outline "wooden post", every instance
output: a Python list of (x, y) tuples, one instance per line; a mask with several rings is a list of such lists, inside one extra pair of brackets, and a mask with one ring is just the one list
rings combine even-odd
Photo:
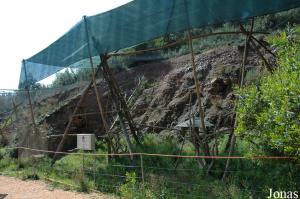
[[(195, 83), (195, 87), (197, 96), (199, 109), (199, 113), (202, 131), (204, 134), (208, 134), (205, 124), (205, 114), (204, 110), (202, 106), (202, 102), (200, 94), (200, 88), (199, 81), (197, 76), (195, 58), (193, 48), (192, 39), (192, 35), (190, 30), (189, 28), (188, 32), (189, 50), (190, 48), (191, 59), (193, 71), (193, 75)], [(210, 154), (209, 146), (208, 141), (202, 142), (201, 140), (201, 142), (203, 146), (203, 151), (206, 156), (209, 156)], [(200, 139), (198, 135), (199, 131), (196, 130), (198, 129), (194, 129), (194, 133), (195, 132), (197, 136), (196, 141), (200, 143)], [(203, 159), (203, 162), (207, 163), (211, 160), (209, 159)], [(197, 148), (198, 154), (199, 152), (200, 147), (199, 143), (198, 143), (195, 146), (195, 147), (199, 146), (198, 150)]]
[[(244, 47), (243, 57), (241, 69), (240, 80), (240, 87), (243, 87), (244, 83), (245, 70), (247, 59), (248, 52), (248, 48), (251, 37), (253, 31), (254, 23), (254, 17), (251, 21), (251, 27), (250, 32), (246, 34), (245, 46)], [(233, 154), (236, 141), (236, 137), (234, 133), (234, 128), (233, 128), (232, 132), (232, 136), (230, 142), (230, 147), (228, 156), (230, 157)], [(224, 172), (222, 177), (223, 181), (226, 177), (230, 162), (230, 158), (228, 158), (226, 162)], [(235, 117), (234, 123), (234, 127), (236, 126), (236, 119)], [(241, 24), (241, 29), (243, 28)]]
[(255, 41), (269, 53), (275, 57), (276, 57), (276, 54), (271, 51), (271, 50), (267, 48), (267, 46), (257, 39), (252, 35), (251, 34), (251, 39)]
[(248, 32), (246, 37), (244, 49), (243, 56), (241, 71), (240, 83), (240, 87), (242, 87), (244, 83), (245, 71), (246, 64), (248, 52), (248, 48), (250, 39), (253, 31), (254, 21), (254, 19), (252, 19), (251, 22), (251, 28), (249, 34)]
[(15, 115), (16, 119), (18, 118), (18, 113), (17, 110), (18, 112), (16, 104), (14, 100), (15, 99), (12, 99), (12, 103)]
[[(105, 132), (108, 136), (106, 139), (107, 141), (108, 154), (111, 154), (111, 147), (112, 143), (111, 139), (109, 135), (109, 128), (104, 115), (103, 106), (101, 100), (101, 98), (99, 92), (97, 88), (97, 84), (96, 80), (95, 71), (93, 64), (93, 63), (90, 46), (89, 37), (88, 26), (86, 18), (86, 16), (83, 17), (83, 18), (85, 26), (86, 38), (88, 50), (90, 66), (91, 66), (92, 73), (92, 77), (93, 85), (96, 97), (97, 102), (101, 117)], [(110, 156), (108, 156), (108, 161), (110, 160)]]
[(256, 44), (252, 41), (254, 40), (250, 40), (250, 42), (256, 51), (259, 56), (263, 61), (267, 68), (270, 73), (273, 73), (272, 67), (271, 66), (260, 51)]
[(28, 79), (26, 67), (26, 63), (24, 59), (23, 58), (22, 63), (24, 68), (25, 76), (26, 85), (25, 87), (27, 94), (28, 99), (30, 108), (30, 113), (32, 122), (34, 129), (34, 133), (37, 134), (37, 129), (34, 116), (32, 103), (30, 93), (30, 88), (28, 83)]
[(130, 154), (130, 158), (133, 162), (134, 158), (132, 154), (133, 152), (132, 150), (132, 146), (129, 135), (126, 128), (124, 121), (122, 116), (119, 116), (119, 119), (122, 131), (124, 133), (125, 139), (128, 149), (128, 150)]
[[(189, 97), (189, 128), (192, 141), (193, 145), (194, 143), (195, 152), (197, 156), (200, 156), (200, 152), (199, 147), (197, 141), (197, 139), (195, 129), (195, 121), (194, 114), (192, 108), (192, 95), (190, 92)], [(196, 158), (196, 162), (197, 161), (199, 166), (201, 169), (205, 167), (206, 164), (205, 159), (202, 159)]]
[(111, 91), (112, 99), (114, 103), (115, 107), (117, 110), (119, 122), (120, 122), (121, 130), (123, 133), (125, 137), (125, 141), (129, 151), (131, 160), (135, 159), (134, 158), (132, 155), (132, 144), (128, 133), (126, 127), (124, 120), (124, 116), (120, 106), (119, 102), (116, 98), (115, 90), (114, 90), (112, 85), (104, 70), (103, 71), (103, 76), (105, 77), (109, 87), (110, 91)]
[(126, 119), (131, 132), (137, 144), (141, 145), (141, 144), (137, 135), (137, 131), (136, 126), (135, 126), (125, 100), (121, 93), (121, 90), (118, 85), (114, 77), (109, 68), (107, 61), (108, 58), (105, 56), (101, 56), (101, 59), (103, 63), (102, 67), (103, 73), (103, 75), (108, 84), (111, 91), (112, 95), (117, 107), (116, 107), (118, 110), (119, 108), (122, 113), (122, 114)]
[[(267, 68), (270, 73), (273, 73), (272, 67), (270, 65), (264, 57), (262, 53), (261, 53), (259, 49), (253, 40), (253, 39), (258, 42), (258, 44), (259, 44), (266, 49), (266, 47), (257, 41), (259, 40), (256, 39), (252, 36), (250, 36), (249, 41), (252, 45), (254, 49), (257, 53), (259, 56), (263, 61)], [(243, 33), (247, 35), (247, 32), (243, 26), (241, 24), (240, 28)], [(270, 51), (267, 52), (272, 53), (270, 54), (275, 55)]]
[(191, 32), (192, 31), (188, 30), (188, 38), (190, 51), (191, 57), (192, 66), (193, 70), (193, 75), (195, 83), (196, 88), (195, 86), (198, 101), (199, 111), (200, 118), (201, 124), (202, 129), (204, 133), (207, 133), (206, 130), (204, 118), (205, 118), (204, 110), (203, 110), (201, 98), (200, 93), (200, 87), (199, 82), (197, 77), (196, 68), (195, 60), (194, 55), (193, 47), (192, 42), (192, 37)]

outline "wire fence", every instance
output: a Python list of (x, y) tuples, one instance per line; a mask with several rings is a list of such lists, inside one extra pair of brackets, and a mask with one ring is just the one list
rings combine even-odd
[[(216, 156), (197, 156), (164, 154), (138, 153), (131, 154), (127, 153), (117, 154), (93, 153), (75, 152), (71, 153), (67, 152), (60, 152), (62, 156), (52, 167), (45, 163), (55, 153), (54, 151), (34, 149), (23, 147), (17, 147), (13, 148), (6, 148), (7, 151), (18, 150), (18, 151), (25, 150), (32, 152), (32, 156), (25, 158), (19, 157), (17, 160), (18, 168), (28, 167), (29, 172), (31, 176), (40, 176), (45, 180), (65, 186), (81, 190), (86, 182), (87, 189), (91, 191), (98, 191), (114, 193), (117, 196), (121, 195), (122, 189), (126, 188), (127, 191), (131, 191), (138, 192), (147, 187), (158, 197), (163, 195), (167, 195), (174, 198), (204, 198), (211, 190), (219, 188), (215, 182), (223, 173), (222, 167), (218, 167), (209, 171), (209, 176), (207, 173), (207, 168), (199, 168), (195, 159), (199, 158), (214, 159), (223, 164), (225, 159), (232, 158), (238, 161), (272, 161), (273, 166), (277, 164), (284, 165), (297, 158), (294, 157), (286, 157), (264, 156), (248, 157), (238, 156), (234, 157)], [(254, 178), (262, 176), (255, 176), (254, 171), (258, 168), (246, 166), (229, 170), (230, 175), (242, 175), (246, 178)], [(249, 193), (253, 196), (260, 196), (268, 193), (260, 187), (249, 187), (245, 186), (234, 186), (235, 190), (242, 193)], [(173, 163), (176, 158), (180, 158), (185, 161), (177, 166)], [(4, 175), (19, 174), (23, 174), (16, 170), (10, 172), (3, 172)], [(295, 182), (299, 184), (300, 176), (294, 173)], [(229, 190), (232, 189), (231, 185), (224, 183), (222, 186)], [(282, 173), (289, 173), (291, 169), (287, 167)], [(108, 162), (108, 156), (113, 156), (116, 158)], [(266, 171), (264, 175), (268, 176), (271, 171)], [(129, 159), (132, 155), (135, 157), (133, 161)], [(222, 194), (226, 194), (226, 190), (222, 189)], [(262, 173), (258, 171), (257, 175), (261, 175)], [(161, 157), (163, 161), (156, 159)], [(26, 165), (28, 161), (32, 164)], [(136, 175), (127, 175), (132, 173)]]

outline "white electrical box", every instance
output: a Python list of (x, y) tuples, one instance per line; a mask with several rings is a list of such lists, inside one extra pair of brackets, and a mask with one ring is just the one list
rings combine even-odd
[(95, 150), (95, 135), (93, 134), (78, 134), (77, 137), (77, 149), (85, 150), (89, 150), (91, 151)]

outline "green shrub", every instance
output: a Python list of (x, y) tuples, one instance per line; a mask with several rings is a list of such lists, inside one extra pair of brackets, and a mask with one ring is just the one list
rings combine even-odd
[(152, 199), (156, 198), (154, 193), (149, 189), (145, 186), (137, 182), (135, 173), (126, 173), (126, 181), (120, 188), (121, 197), (127, 199)]
[(274, 72), (261, 78), (257, 84), (242, 89), (238, 89), (237, 92), (239, 99), (237, 106), (237, 120), (238, 124), (236, 130), (237, 134), (253, 143), (263, 151), (291, 155), (299, 155), (300, 153), (300, 104), (300, 91), (299, 87), (300, 83), (300, 27), (296, 28), (289, 28), (284, 32), (276, 36), (270, 37), (269, 40), (276, 48), (278, 59), (278, 66)]

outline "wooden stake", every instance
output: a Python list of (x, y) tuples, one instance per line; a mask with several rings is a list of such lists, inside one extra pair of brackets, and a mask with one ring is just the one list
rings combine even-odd
[(30, 113), (32, 122), (34, 129), (34, 133), (37, 134), (38, 130), (37, 132), (37, 127), (35, 121), (33, 110), (32, 101), (31, 102), (30, 88), (28, 82), (28, 78), (27, 73), (26, 64), (25, 60), (22, 60), (23, 65), (25, 74), (26, 85), (25, 87), (27, 94), (28, 99), (30, 108)]
[(269, 49), (268, 49), (266, 45), (261, 42), (261, 41), (257, 39), (252, 35), (251, 34), (251, 39), (254, 40), (262, 47), (269, 53), (275, 57), (276, 57), (276, 54), (274, 53)]
[(141, 144), (137, 135), (137, 131), (136, 126), (135, 126), (130, 113), (128, 109), (127, 104), (124, 98), (121, 93), (121, 90), (109, 68), (107, 61), (108, 57), (106, 56), (101, 56), (101, 59), (103, 63), (102, 67), (103, 71), (104, 78), (105, 78), (108, 84), (115, 102), (117, 107), (116, 106), (117, 110), (119, 107), (120, 111), (124, 114), (122, 114), (126, 119), (131, 132), (137, 144), (141, 145)]
[[(192, 104), (192, 97), (190, 92), (189, 97), (189, 119), (190, 133), (192, 141), (192, 142), (194, 145), (196, 155), (199, 156), (201, 155), (199, 149), (197, 138), (195, 130), (195, 122), (194, 114), (193, 112), (191, 102)], [(197, 158), (196, 161), (197, 161), (200, 168), (201, 169), (205, 167), (206, 163), (205, 159), (201, 158), (202, 159)]]
[(12, 99), (12, 103), (15, 115), (16, 119), (18, 118), (18, 112), (16, 104), (14, 100), (15, 99)]
[(122, 115), (119, 115), (119, 119), (122, 131), (124, 135), (125, 139), (128, 149), (128, 150), (130, 154), (130, 159), (133, 161), (134, 160), (134, 156), (132, 155), (133, 151), (132, 150), (132, 143), (131, 143), (129, 135), (125, 126), (125, 125)]
[[(249, 41), (252, 45), (257, 53), (263, 61), (267, 68), (270, 73), (274, 73), (273, 72), (272, 68), (268, 62), (264, 57), (262, 53), (261, 53), (259, 49), (252, 39), (253, 38), (254, 38), (253, 36), (249, 38)], [(242, 32), (243, 31), (244, 34), (248, 35), (247, 32), (243, 26), (241, 24), (240, 28)]]
[[(240, 87), (242, 87), (244, 83), (245, 71), (246, 64), (248, 52), (248, 48), (250, 39), (252, 34), (254, 23), (254, 19), (252, 19), (251, 22), (251, 28), (249, 33), (247, 34), (245, 42), (244, 50), (243, 54), (243, 58), (241, 70), (240, 85)], [(242, 28), (242, 25), (241, 26)]]
[[(240, 80), (240, 87), (243, 87), (244, 84), (245, 70), (247, 60), (249, 41), (250, 43), (252, 32), (253, 32), (254, 22), (254, 17), (251, 21), (251, 27), (250, 31), (247, 35), (246, 37), (244, 49), (243, 56), (241, 71)], [(236, 141), (236, 137), (234, 133), (234, 129), (233, 127), (232, 136), (230, 142), (230, 147), (228, 156), (230, 157), (233, 154)], [(224, 172), (222, 177), (223, 181), (226, 177), (230, 162), (230, 158), (228, 158), (226, 162)], [(234, 124), (234, 128), (236, 125), (236, 119), (235, 117)], [(241, 29), (245, 30), (242, 25), (240, 25)]]
[[(111, 149), (112, 141), (109, 135), (109, 128), (104, 115), (103, 106), (101, 100), (101, 98), (99, 92), (97, 88), (97, 84), (96, 80), (95, 71), (93, 64), (91, 52), (89, 39), (89, 35), (86, 17), (85, 15), (83, 18), (85, 26), (86, 37), (88, 50), (90, 66), (91, 66), (92, 73), (92, 77), (93, 85), (95, 93), (98, 106), (100, 113), (100, 114), (105, 131), (105, 133), (109, 136), (106, 138), (107, 142), (108, 154), (111, 154)], [(109, 155), (108, 157), (108, 161), (109, 161), (111, 157)]]
[(265, 65), (266, 66), (268, 71), (271, 73), (273, 73), (273, 70), (271, 66), (260, 51), (256, 44), (253, 42), (254, 41), (250, 39), (250, 42), (256, 51), (259, 56), (263, 61)]
[(103, 75), (107, 82), (110, 90), (111, 92), (112, 99), (114, 103), (116, 110), (117, 108), (118, 118), (120, 122), (121, 130), (123, 132), (125, 139), (125, 141), (129, 151), (131, 160), (134, 161), (134, 158), (132, 154), (132, 144), (128, 133), (125, 125), (123, 117), (124, 117), (123, 113), (120, 106), (119, 101), (117, 98), (116, 92), (114, 88), (110, 78), (108, 76), (107, 72), (103, 67)]
[(196, 87), (195, 86), (198, 101), (199, 111), (200, 118), (201, 124), (202, 129), (204, 133), (208, 133), (206, 131), (205, 122), (204, 120), (205, 116), (204, 111), (202, 105), (200, 93), (200, 87), (199, 82), (197, 76), (196, 70), (196, 66), (195, 61), (193, 48), (192, 41), (191, 31), (189, 29), (188, 34), (189, 47), (190, 49), (191, 59), (193, 71), (193, 75)]

